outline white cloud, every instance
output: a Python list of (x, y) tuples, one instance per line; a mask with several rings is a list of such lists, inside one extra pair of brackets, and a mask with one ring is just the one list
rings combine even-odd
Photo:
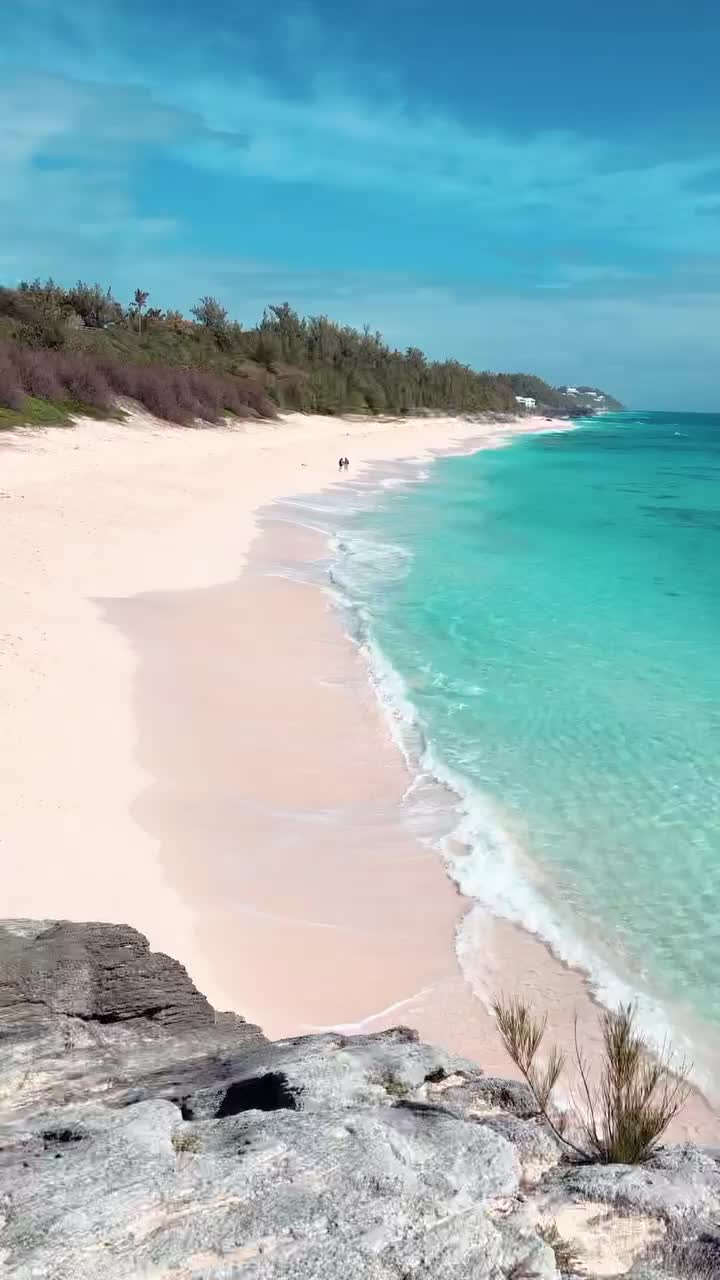
[[(653, 403), (654, 372), (662, 365), (686, 370), (681, 399), (713, 392), (705, 368), (718, 366), (717, 326), (710, 309), (720, 289), (715, 217), (720, 150), (692, 160), (658, 162), (651, 152), (564, 132), (501, 133), (490, 122), (473, 124), (417, 96), (409, 102), (387, 68), (360, 66), (348, 49), (327, 51), (313, 17), (305, 10), (290, 28), (295, 64), (309, 69), (301, 84), (260, 75), (250, 41), (233, 34), (232, 63), (221, 31), (187, 45), (160, 43), (151, 29), (152, 7), (146, 9), (148, 28), (125, 22), (123, 6), (84, 0), (18, 0), (5, 17), (4, 59), (23, 47), (33, 57), (33, 72), (5, 70), (0, 81), (0, 263), (6, 278), (23, 271), (109, 278), (124, 289), (141, 279), (163, 303), (186, 305), (201, 292), (217, 292), (234, 311), (250, 321), (267, 299), (287, 297), (305, 310), (332, 310), (342, 321), (378, 324), (393, 342), (424, 345), (437, 356), (451, 352), (482, 367), (533, 367), (553, 380), (596, 381), (637, 402)], [(441, 288), (418, 279), (293, 269), (228, 257), (226, 246), (198, 261), (182, 253), (182, 191), (168, 198), (169, 217), (146, 217), (137, 199), (136, 165), (153, 147), (180, 158), (201, 177), (208, 170), (227, 176), (227, 200), (242, 210), (242, 180), (261, 179), (275, 185), (280, 202), (289, 183), (316, 183), (321, 209), (324, 189), (378, 193), (400, 211), (410, 230), (418, 207), (459, 210), (476, 238), (467, 248), (502, 243), (510, 261), (506, 278), (536, 285), (522, 296), (487, 287)], [(572, 257), (565, 247), (585, 243), (602, 243), (604, 254)], [(50, 24), (63, 10), (65, 36)], [(332, 76), (313, 69), (334, 65)]]
[(0, 163), (4, 177), (0, 190), (0, 232), (2, 236), (4, 270), (11, 275), (29, 270), (62, 272), (64, 263), (85, 257), (103, 277), (113, 264), (138, 245), (172, 237), (175, 230), (175, 219), (144, 217), (133, 199), (131, 170), (134, 148), (140, 139), (163, 143), (188, 132), (188, 119), (163, 106), (154, 106), (146, 95), (121, 88), (110, 91), (62, 77), (37, 74), (7, 76), (0, 87)]
[[(716, 192), (702, 190), (704, 177), (720, 170), (720, 150), (699, 159), (660, 162), (625, 148), (617, 138), (601, 141), (566, 132), (530, 131), (523, 135), (499, 132), (490, 121), (472, 124), (423, 99), (420, 85), (411, 102), (403, 95), (388, 68), (356, 63), (351, 50), (329, 50), (311, 10), (298, 9), (283, 36), (297, 63), (307, 68), (301, 88), (288, 89), (281, 80), (259, 75), (250, 44), (238, 40), (236, 22), (210, 42), (201, 32), (191, 48), (168, 37), (161, 51), (149, 8), (145, 28), (116, 5), (98, 6), (85, 0), (67, 0), (62, 10), (72, 38), (49, 38), (48, 0), (21, 1), (19, 7), (43, 25), (38, 15), (45, 13), (45, 40), (36, 41), (37, 57), (74, 81), (64, 89), (58, 77), (33, 87), (39, 101), (48, 96), (58, 108), (54, 138), (77, 136), (80, 145), (87, 129), (107, 147), (157, 143), (179, 152), (191, 165), (235, 177), (389, 193), (408, 208), (446, 203), (471, 212), (480, 234), (533, 235), (537, 238), (613, 236), (621, 246), (677, 251), (692, 239), (697, 249), (715, 247), (717, 226), (702, 211), (717, 202)], [(232, 74), (223, 56), (225, 38), (234, 40)], [(20, 108), (33, 128), (35, 114), (26, 97)], [(10, 103), (5, 118), (18, 114), (17, 104)]]
[(473, 127), (432, 107), (409, 106), (386, 96), (380, 101), (334, 79), (313, 78), (301, 99), (286, 97), (271, 83), (243, 75), (236, 86), (219, 88), (200, 82), (183, 88), (183, 97), (210, 128), (238, 137), (235, 149), (196, 141), (186, 149), (196, 165), (281, 183), (314, 182), (325, 186), (391, 192), (412, 210), (413, 206), (443, 202), (471, 210), (479, 230), (585, 237), (610, 234), (623, 246), (679, 250), (691, 240), (697, 249), (717, 244), (716, 226), (700, 216), (705, 205), (718, 202), (716, 194), (700, 194), (691, 187), (720, 164), (720, 151), (695, 160), (640, 163), (619, 145), (587, 140), (571, 133), (540, 132), (523, 137), (500, 133), (491, 127)]

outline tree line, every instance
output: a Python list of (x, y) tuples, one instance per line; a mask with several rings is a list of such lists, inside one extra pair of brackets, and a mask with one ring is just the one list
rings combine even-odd
[[(69, 289), (51, 280), (36, 279), (0, 289), (0, 340), (31, 350), (53, 352), (98, 370), (111, 388), (123, 379), (118, 371), (124, 364), (137, 370), (126, 382), (148, 380), (147, 365), (155, 366), (153, 385), (157, 394), (162, 378), (177, 381), (179, 370), (202, 370), (207, 377), (222, 378), (224, 393), (236, 404), (238, 395), (229, 393), (234, 384), (244, 385), (248, 398), (266, 410), (285, 409), (334, 414), (345, 412), (402, 414), (426, 411), (468, 413), (517, 411), (516, 395), (530, 395), (546, 408), (570, 407), (562, 393), (533, 375), (479, 372), (456, 360), (430, 360), (415, 346), (400, 352), (386, 344), (380, 332), (337, 324), (324, 315), (303, 317), (286, 302), (269, 306), (257, 325), (245, 329), (212, 295), (200, 298), (187, 318), (177, 310), (154, 307), (148, 290), (137, 288), (128, 304), (118, 300), (109, 288), (81, 281)], [(175, 408), (169, 394), (163, 417)]]

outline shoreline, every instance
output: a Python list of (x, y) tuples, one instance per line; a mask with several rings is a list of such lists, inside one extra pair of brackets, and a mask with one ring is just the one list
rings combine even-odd
[[(360, 752), (360, 771), (364, 773), (363, 816), (391, 775), (393, 788), (373, 829), (373, 848), (364, 854), (362, 869), (384, 897), (374, 905), (374, 926), (382, 937), (380, 953), (366, 954), (362, 928), (370, 911), (354, 880), (348, 885), (346, 864), (341, 887), (353, 899), (351, 921), (326, 918), (339, 905), (335, 892), (327, 892), (328, 865), (318, 866), (311, 899), (323, 903), (323, 920), (311, 922), (286, 915), (283, 920), (283, 945), (294, 971), (292, 1009), (279, 1008), (272, 991), (264, 991), (256, 1013), (274, 1039), (335, 1029), (352, 1035), (382, 1030), (402, 1022), (418, 1030), (420, 1037), (480, 1063), (488, 1074), (504, 1077), (520, 1075), (505, 1053), (486, 1003), (488, 994), (529, 994), (537, 1012), (548, 1011), (548, 1046), (555, 1040), (571, 1059), (575, 1014), (590, 1061), (598, 1061), (601, 1045), (599, 1023), (604, 1007), (593, 992), (588, 974), (555, 955), (549, 943), (523, 926), (496, 916), (460, 891), (438, 847), (411, 837), (415, 853), (406, 853), (408, 832), (401, 819), (401, 804), (415, 777), (388, 728), (387, 711), (374, 687), (363, 643), (347, 634), (335, 594), (318, 574), (298, 583), (293, 571), (327, 560), (326, 534), (315, 531), (295, 542), (296, 531), (307, 533), (301, 504), (295, 525), (271, 507), (251, 552), (248, 570), (236, 587), (237, 597), (225, 604), (257, 617), (269, 612), (263, 593), (274, 595), (279, 616), (298, 615), (298, 596), (304, 599), (303, 648), (299, 668), (313, 671), (316, 689), (312, 707), (317, 710), (317, 685), (346, 684), (355, 700), (354, 716), (363, 711), (362, 732), (372, 731), (383, 760), (368, 760), (369, 746)], [(674, 1140), (720, 1140), (720, 1120), (698, 1088), (669, 1134)], [(330, 935), (307, 949), (306, 925), (355, 931), (350, 962), (338, 937)], [(474, 947), (474, 966), (467, 972), (457, 953), (458, 933), (468, 925), (482, 932), (482, 945)], [(287, 664), (288, 653), (273, 650), (273, 636), (262, 628), (262, 648), (269, 666)], [(332, 743), (340, 737), (339, 724), (321, 721), (321, 740)], [(272, 868), (263, 887), (272, 902), (276, 899), (277, 868)], [(304, 873), (287, 896), (293, 904), (306, 887)], [(571, 1060), (566, 1079), (571, 1090), (578, 1084)], [(379, 954), (383, 968), (381, 979), (371, 968)], [(323, 985), (323, 968), (330, 974), (330, 989)], [(396, 949), (383, 949), (392, 933)], [(397, 878), (397, 860), (402, 858), (401, 879)], [(416, 919), (417, 905), (422, 904), (422, 919)], [(263, 683), (269, 689), (272, 679), (266, 674)], [(394, 762), (384, 754), (389, 744)]]
[(132, 818), (131, 805), (153, 780), (137, 759), (134, 690), (137, 655), (104, 615), (103, 602), (158, 591), (189, 591), (237, 580), (258, 527), (256, 511), (293, 494), (318, 492), (338, 482), (337, 457), (349, 453), (354, 474), (367, 461), (425, 456), (459, 447), (481, 436), (496, 442), (515, 430), (533, 429), (532, 420), (479, 423), (457, 418), (357, 421), (292, 414), (277, 422), (194, 429), (173, 427), (137, 410), (122, 422), (80, 418), (75, 426), (19, 430), (0, 436), (0, 498), (4, 536), (0, 551), (0, 574), (5, 587), (0, 694), (7, 740), (13, 744), (0, 793), (0, 844), (6, 864), (5, 915), (20, 917), (123, 920), (136, 925), (156, 948), (181, 958), (216, 1007), (231, 1007), (230, 992), (194, 942), (195, 908), (167, 885), (158, 858), (157, 842)]
[[(326, 492), (338, 483), (336, 454), (351, 453), (352, 476), (367, 465), (496, 446), (517, 430), (568, 429), (565, 423), (484, 423), (435, 419), (379, 424), (291, 417), (287, 423), (238, 431), (169, 429), (139, 415), (133, 425), (98, 424), (31, 434), (11, 450), (17, 485), (7, 496), (26, 559), (15, 605), (18, 618), (17, 654), (30, 660), (24, 687), (7, 690), (21, 749), (3, 827), (10, 858), (6, 915), (124, 920), (148, 934), (152, 946), (179, 957), (216, 1007), (234, 1008), (278, 1037), (339, 1025), (367, 1031), (403, 1022), (503, 1076), (510, 1071), (492, 1019), (462, 977), (454, 946), (456, 930), (471, 906), (451, 881), (438, 852), (418, 844), (399, 823), (399, 804), (410, 777), (384, 722), (363, 661), (318, 587), (263, 574), (263, 563), (318, 557), (317, 533), (263, 520), (261, 511), (304, 493)], [(550, 1031), (567, 1043), (572, 1002), (582, 1003), (582, 1026), (595, 1011), (583, 974), (564, 968), (543, 943), (512, 924), (485, 920), (483, 988), (514, 973), (550, 1011)], [(683, 1123), (683, 1134), (708, 1139), (716, 1118), (698, 1096)], [(32, 506), (44, 540), (22, 539)], [(63, 577), (60, 559), (70, 543), (71, 568)]]

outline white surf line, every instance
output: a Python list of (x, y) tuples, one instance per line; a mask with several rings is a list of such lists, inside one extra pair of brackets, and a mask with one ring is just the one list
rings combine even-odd
[(352, 1034), (362, 1034), (364, 1029), (370, 1024), (412, 1003), (416, 1000), (431, 993), (435, 989), (431, 986), (423, 988), (412, 995), (390, 1005), (378, 1012), (367, 1016), (357, 1022), (341, 1023), (334, 1023), (330, 1025), (302, 1024), (302, 1030), (311, 1033), (326, 1033), (336, 1031)]
[(345, 927), (336, 923), (312, 920), (298, 917), (289, 916), (245, 905), (238, 905), (235, 909), (242, 913), (259, 918), (290, 925), (303, 925), (314, 928), (342, 931)]
[[(290, 916), (265, 910), (240, 903), (235, 909), (240, 913), (249, 915), (257, 918), (285, 924), (292, 926), (305, 926), (311, 928), (323, 929), (356, 935), (360, 937), (374, 937), (374, 929), (360, 928), (334, 922), (319, 921), (296, 916)], [(409, 935), (398, 933), (396, 939), (401, 940)], [(383, 1016), (384, 1010), (372, 1017), (377, 1018)], [(407, 1001), (400, 1002), (401, 1004), (409, 1002), (415, 997), (409, 997)]]

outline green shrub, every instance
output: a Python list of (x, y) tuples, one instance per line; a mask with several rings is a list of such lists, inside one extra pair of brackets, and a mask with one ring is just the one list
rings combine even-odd
[(406, 1083), (400, 1079), (391, 1072), (383, 1076), (381, 1083), (386, 1091), (391, 1097), (399, 1099), (406, 1098), (410, 1090)]
[(201, 1139), (196, 1133), (173, 1133), (171, 1140), (172, 1145), (176, 1152), (180, 1152), (197, 1153), (201, 1151), (202, 1147)]

